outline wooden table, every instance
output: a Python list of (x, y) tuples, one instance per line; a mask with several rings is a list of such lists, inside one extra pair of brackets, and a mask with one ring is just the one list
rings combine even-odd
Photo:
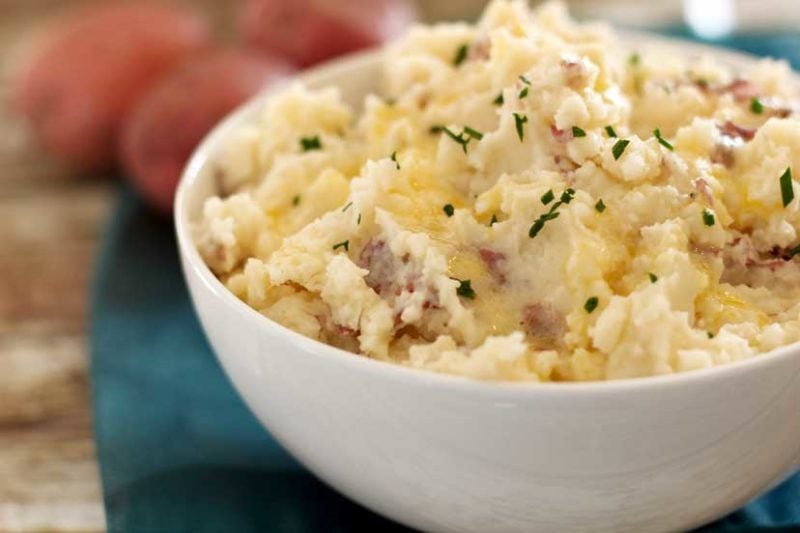
[[(75, 0), (0, 0), (0, 531), (98, 531), (106, 528), (93, 438), (89, 386), (87, 374), (88, 288), (99, 237), (113, 201), (114, 181), (108, 176), (86, 177), (52, 159), (37, 148), (22, 123), (9, 112), (8, 97), (11, 74), (27, 44), (45, 20), (65, 4), (88, 3)], [(208, 11), (224, 36), (230, 20), (225, 1), (197, 0)]]
[(0, 530), (103, 530), (105, 525), (93, 440), (87, 374), (87, 290), (96, 243), (111, 202), (112, 186), (107, 177), (83, 178), (41, 153), (29, 138), (23, 125), (10, 114), (7, 104), (10, 72), (21, 49), (16, 43), (23, 42), (53, 3), (0, 0)]

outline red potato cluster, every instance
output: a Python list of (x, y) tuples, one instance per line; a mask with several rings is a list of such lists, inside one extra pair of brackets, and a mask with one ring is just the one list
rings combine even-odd
[(175, 190), (184, 165), (196, 146), (213, 126), (240, 104), (265, 86), (290, 73), (293, 67), (280, 59), (267, 59), (244, 51), (222, 50), (187, 63), (162, 80), (144, 99), (125, 123), (121, 138), (121, 160), (138, 189), (149, 202), (160, 210), (167, 212), (171, 210)]
[(415, 18), (415, 14), (409, 3), (395, 0), (243, 0), (238, 17), (238, 26), (241, 37), (247, 46), (283, 56), (304, 67), (350, 52), (378, 45), (400, 34)]
[(80, 168), (89, 170), (106, 169), (120, 162), (133, 185), (152, 206), (169, 213), (177, 181), (190, 154), (207, 132), (226, 114), (267, 85), (293, 71), (293, 65), (307, 66), (340, 54), (378, 44), (395, 35), (413, 20), (413, 12), (404, 0), (240, 0), (238, 16), (239, 48), (224, 48), (214, 43), (207, 19), (191, 9), (145, 2), (103, 3), (74, 11), (51, 26), (15, 80), (13, 104), (28, 120), (37, 138), (47, 150)]
[(148, 89), (177, 65), (209, 48), (212, 42), (209, 28), (205, 20), (193, 12), (175, 7), (153, 5), (115, 4), (79, 10), (51, 27), (17, 80), (14, 98), (17, 109), (28, 118), (38, 138), (46, 149), (82, 168), (101, 168), (111, 166), (115, 159), (117, 134), (124, 119)]

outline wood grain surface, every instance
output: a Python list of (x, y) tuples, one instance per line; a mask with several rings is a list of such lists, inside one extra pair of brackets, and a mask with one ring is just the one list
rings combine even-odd
[[(9, 109), (9, 80), (39, 31), (61, 10), (83, 2), (76, 0), (0, 0), (0, 531), (100, 531), (106, 528), (93, 438), (87, 366), (88, 291), (98, 240), (113, 201), (113, 178), (109, 176), (84, 176), (46, 155), (34, 143), (24, 125)], [(223, 35), (230, 21), (225, 2), (195, 1), (207, 10)]]
[(23, 124), (12, 115), (7, 104), (10, 75), (48, 7), (42, 2), (0, 2), (0, 202), (0, 388), (0, 531), (60, 530), (93, 531), (104, 529), (105, 524), (92, 435), (87, 375), (87, 290), (97, 238), (109, 206), (112, 187), (107, 177), (84, 178), (43, 154), (30, 139)]

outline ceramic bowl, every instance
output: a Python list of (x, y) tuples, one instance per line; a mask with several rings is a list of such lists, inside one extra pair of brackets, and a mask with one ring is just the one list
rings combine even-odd
[[(260, 315), (229, 292), (206, 267), (193, 243), (191, 227), (205, 199), (216, 192), (209, 162), (229, 132), (253, 120), (270, 95), (267, 91), (232, 115), (202, 143), (185, 171), (176, 197), (175, 216), (182, 264), (197, 314), (218, 358), (244, 400), (271, 434), (314, 474), (351, 499), (398, 522), (423, 530), (464, 532), (519, 531), (670, 531), (702, 525), (739, 507), (794, 469), (800, 457), (800, 347), (794, 346), (728, 366), (683, 374), (613, 382), (544, 384), (485, 383), (409, 369), (351, 354), (302, 336)], [(380, 51), (349, 57), (299, 76), (311, 87), (338, 86), (349, 103), (358, 104), (365, 93), (378, 90)], [(637, 42), (675, 47), (679, 53), (708, 52), (700, 46), (637, 36)], [(711, 49), (735, 65), (750, 62), (752, 58)]]

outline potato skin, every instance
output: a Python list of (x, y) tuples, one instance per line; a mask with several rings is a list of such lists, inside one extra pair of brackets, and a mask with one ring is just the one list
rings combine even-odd
[(266, 86), (290, 74), (294, 69), (283, 60), (239, 50), (219, 50), (209, 55), (188, 62), (165, 78), (145, 97), (126, 121), (121, 135), (120, 156), (123, 167), (134, 186), (153, 207), (164, 213), (171, 212), (176, 187), (183, 169), (192, 152), (207, 133), (226, 115), (243, 102)]
[(30, 121), (33, 130), (42, 145), (52, 153), (83, 169), (104, 169), (112, 166), (115, 158), (118, 132), (123, 120), (144, 93), (163, 76), (185, 60), (211, 47), (212, 37), (206, 20), (195, 12), (174, 6), (155, 5), (143, 2), (126, 4), (101, 4), (73, 11), (47, 29), (32, 56), (16, 78), (13, 99), (16, 109)]
[(349, 52), (378, 45), (400, 34), (415, 18), (415, 12), (409, 3), (402, 0), (242, 0), (237, 21), (240, 36), (245, 46), (286, 57), (303, 68)]

